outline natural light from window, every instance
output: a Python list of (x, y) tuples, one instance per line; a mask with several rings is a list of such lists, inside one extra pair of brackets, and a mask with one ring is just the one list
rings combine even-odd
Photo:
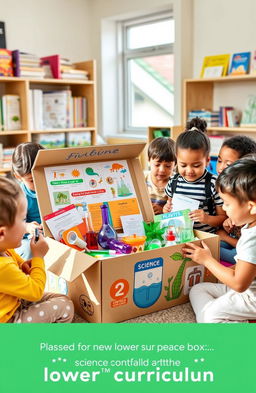
[(174, 20), (171, 18), (151, 22), (143, 23), (130, 26), (126, 26), (126, 44), (124, 56), (125, 61), (126, 89), (126, 124), (125, 128), (130, 131), (137, 129), (145, 129), (151, 125), (168, 126), (173, 125), (174, 103), (174, 57), (173, 53), (174, 33)]

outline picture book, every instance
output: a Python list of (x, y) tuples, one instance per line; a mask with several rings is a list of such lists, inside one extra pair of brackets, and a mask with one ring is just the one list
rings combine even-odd
[[(216, 72), (216, 67), (222, 67), (221, 71), (221, 75), (217, 75), (220, 76), (224, 76), (227, 74), (229, 62), (230, 55), (228, 54), (224, 54), (222, 55), (206, 56), (204, 59), (200, 75), (200, 77), (210, 77), (208, 68), (212, 67), (215, 68), (214, 73)], [(212, 78), (214, 76), (212, 75), (211, 75)]]
[(2, 110), (3, 120), (4, 130), (8, 130), (12, 131), (21, 129), (21, 124), (20, 103), (20, 98), (18, 95), (14, 95), (8, 94), (10, 95), (4, 95), (2, 98)]
[(12, 53), (10, 50), (4, 49), (0, 49), (0, 76), (13, 76), (13, 68), (12, 57)]
[[(53, 78), (60, 79), (61, 79), (60, 64), (60, 56), (58, 55), (50, 55), (52, 56), (48, 56), (42, 57), (40, 59), (40, 65), (44, 67), (44, 66), (48, 66), (45, 68), (47, 68), (50, 66)], [(49, 70), (48, 71), (49, 73)]]
[(64, 165), (53, 167), (47, 167), (44, 169), (52, 208), (55, 211), (71, 204), (77, 205), (86, 202), (92, 218), (92, 222), (94, 230), (98, 231), (102, 225), (100, 204), (107, 203), (110, 211), (114, 228), (121, 228), (121, 216), (141, 213), (139, 207), (134, 187), (127, 162), (126, 160), (121, 160), (117, 162), (112, 161), (83, 164), (76, 164)]
[(229, 72), (229, 75), (241, 75), (246, 74), (249, 72), (250, 64), (250, 59), (251, 53), (249, 52), (242, 52), (244, 53), (239, 53), (233, 54), (232, 60)]

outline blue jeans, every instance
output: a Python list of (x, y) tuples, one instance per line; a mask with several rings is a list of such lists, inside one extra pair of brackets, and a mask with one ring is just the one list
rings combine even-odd
[(225, 241), (221, 241), (220, 244), (220, 260), (222, 260), (228, 262), (232, 264), (235, 264), (236, 262), (234, 258), (234, 257), (236, 254), (236, 248), (232, 246), (226, 242)]
[(16, 253), (22, 257), (25, 261), (31, 259), (32, 257), (30, 245), (31, 239), (25, 238), (24, 238), (20, 247), (16, 249), (15, 250)]

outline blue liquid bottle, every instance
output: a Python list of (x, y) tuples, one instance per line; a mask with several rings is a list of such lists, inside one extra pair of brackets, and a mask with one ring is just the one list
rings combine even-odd
[(109, 249), (108, 242), (109, 239), (117, 239), (117, 234), (113, 227), (110, 225), (109, 220), (109, 210), (107, 205), (101, 205), (102, 221), (102, 226), (98, 234), (98, 242), (100, 246), (104, 249)]

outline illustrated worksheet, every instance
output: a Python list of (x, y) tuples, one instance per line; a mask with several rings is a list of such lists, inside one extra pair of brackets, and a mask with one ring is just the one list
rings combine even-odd
[(120, 216), (131, 214), (139, 214), (140, 212), (136, 195), (128, 165), (126, 160), (115, 161), (64, 165), (45, 168), (45, 175), (53, 212), (73, 203), (76, 207), (85, 202), (91, 212), (95, 231), (101, 226), (101, 218), (99, 206), (103, 203), (108, 203), (111, 213), (112, 220), (115, 227), (121, 227)]

